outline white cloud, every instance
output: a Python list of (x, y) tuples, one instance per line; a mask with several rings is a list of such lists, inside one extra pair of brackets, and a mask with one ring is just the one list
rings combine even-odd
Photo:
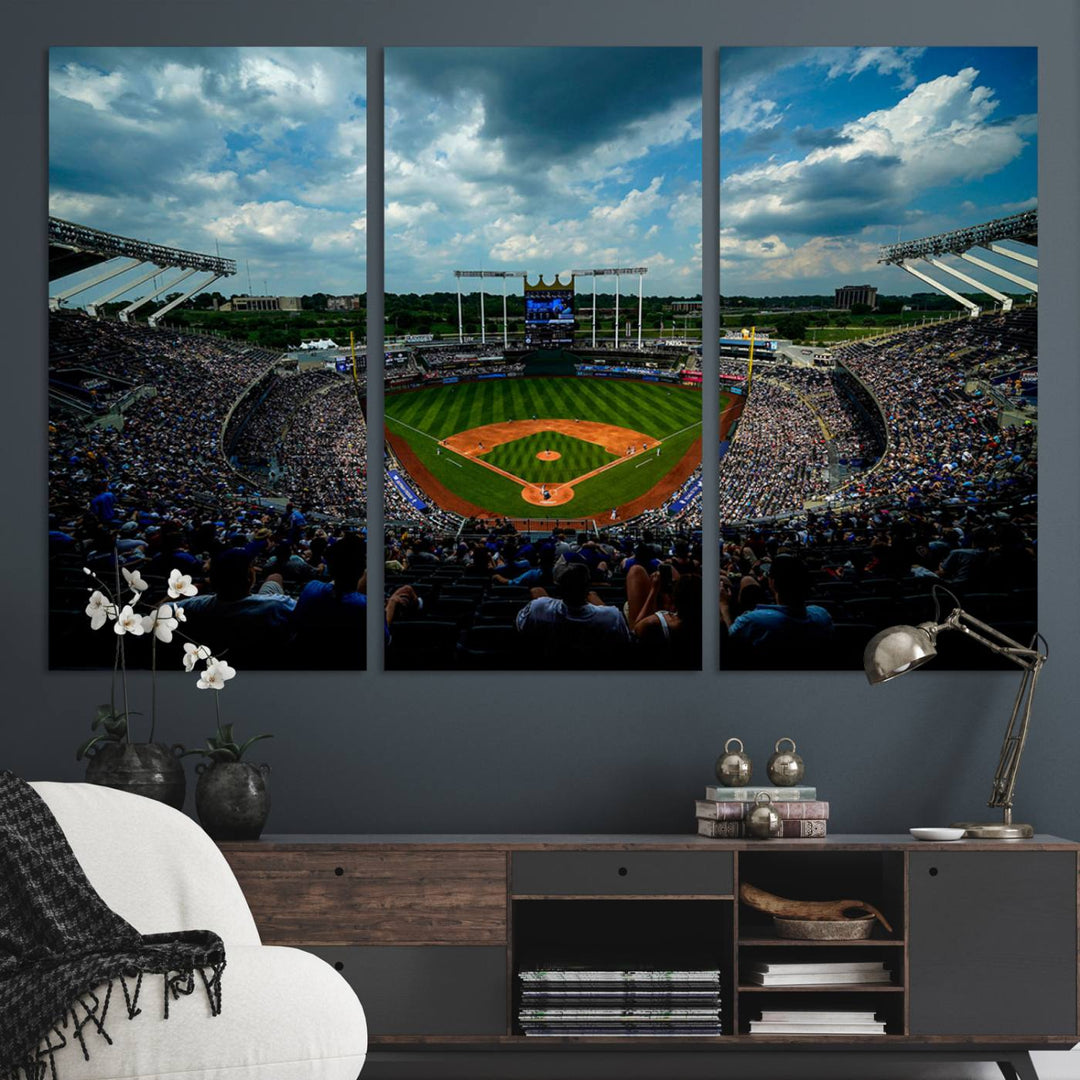
[[(53, 49), (50, 59), (50, 211), (91, 226), (186, 249), (214, 251), (250, 264), (252, 273), (280, 293), (332, 291), (340, 284), (355, 288), (363, 267), (366, 132), (364, 112), (365, 66), (363, 49), (289, 48), (132, 49)], [(345, 255), (340, 263), (326, 255)]]
[(50, 91), (68, 99), (86, 104), (98, 111), (106, 111), (127, 87), (127, 81), (123, 73), (118, 71), (104, 73), (76, 63), (69, 63), (50, 75)]
[(925, 52), (924, 48), (871, 47), (837, 51), (841, 54), (829, 66), (828, 75), (830, 79), (846, 74), (853, 78), (867, 70), (875, 70), (882, 75), (898, 74), (901, 88), (908, 89), (916, 85), (917, 79), (914, 70), (914, 61)]
[[(1034, 116), (1017, 116), (997, 125), (989, 121), (998, 104), (992, 89), (976, 84), (978, 71), (968, 67), (953, 75), (943, 75), (916, 87), (891, 108), (873, 111), (840, 127), (843, 143), (813, 150), (801, 159), (780, 162), (773, 160), (730, 175), (724, 180), (722, 202), (725, 226), (754, 226), (767, 221), (771, 230), (786, 219), (792, 227), (814, 228), (816, 216), (834, 216), (846, 196), (869, 212), (877, 205), (888, 204), (897, 220), (912, 196), (925, 189), (957, 181), (978, 179), (1001, 169), (1021, 153), (1036, 126)], [(873, 180), (864, 185), (864, 173), (873, 169)]]
[(700, 182), (680, 178), (678, 192), (671, 190), (664, 174), (650, 167), (651, 156), (700, 138), (700, 100), (677, 100), (615, 127), (573, 157), (550, 161), (522, 159), (502, 138), (487, 133), (487, 114), (481, 93), (460, 86), (450, 97), (397, 101), (390, 83), (387, 92), (386, 207), (388, 290), (413, 288), (417, 279), (445, 283), (451, 270), (465, 258), (479, 267), (517, 269), (550, 274), (553, 267), (631, 260), (640, 264), (646, 237), (651, 247), (668, 240), (667, 260), (674, 266), (673, 250), (684, 249), (683, 264), (693, 264), (692, 245), (701, 230)]

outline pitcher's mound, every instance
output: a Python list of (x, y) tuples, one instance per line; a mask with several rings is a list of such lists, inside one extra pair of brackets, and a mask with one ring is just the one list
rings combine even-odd
[(537, 506), (557, 506), (562, 505), (572, 500), (574, 496), (574, 489), (565, 483), (557, 488), (550, 487), (546, 489), (547, 499), (540, 486), (528, 484), (523, 486), (521, 494), (524, 500)]
[(545, 450), (536, 455), (537, 459), (543, 461), (553, 461), (561, 458), (561, 454), (555, 451)]

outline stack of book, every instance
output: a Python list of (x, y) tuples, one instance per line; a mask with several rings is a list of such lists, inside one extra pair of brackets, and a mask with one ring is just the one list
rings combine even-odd
[(739, 839), (745, 836), (745, 818), (754, 807), (758, 794), (769, 794), (771, 807), (782, 818), (783, 838), (821, 838), (826, 836), (829, 813), (829, 802), (818, 800), (816, 787), (735, 787), (707, 786), (705, 800), (697, 800), (695, 804), (699, 835), (716, 838)]
[(763, 1010), (759, 1019), (750, 1021), (750, 1035), (862, 1035), (873, 1036), (886, 1034), (886, 1025), (873, 1011), (864, 1011), (840, 1009), (827, 1011), (799, 1010)]
[(720, 970), (616, 970), (559, 968), (523, 970), (518, 973), (521, 991), (518, 1021), (526, 1036), (712, 1036), (722, 1034)]
[(892, 973), (883, 961), (801, 962), (762, 962), (751, 963), (742, 967), (741, 978), (743, 983), (770, 987), (859, 985), (888, 984), (892, 982)]

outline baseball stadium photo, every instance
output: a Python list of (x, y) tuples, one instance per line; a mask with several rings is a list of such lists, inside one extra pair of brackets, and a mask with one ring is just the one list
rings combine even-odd
[(742, 388), (744, 405), (732, 430), (721, 435), (719, 470), (721, 665), (726, 668), (862, 669), (870, 641), (915, 640), (936, 669), (1012, 667), (1045, 649), (1037, 635), (1038, 257), (1036, 49), (1025, 48), (722, 49), (721, 54), (721, 386)]
[(367, 446), (365, 417), (365, 54), (359, 49), (79, 49), (50, 52), (49, 387), (49, 553), (50, 663), (53, 668), (144, 668), (197, 674), (199, 687), (218, 689), (250, 669), (361, 669), (366, 666)]
[(386, 62), (388, 116), (386, 206), (385, 516), (388, 668), (544, 669), (699, 668), (701, 664), (701, 544), (700, 51), (689, 49), (389, 49)]

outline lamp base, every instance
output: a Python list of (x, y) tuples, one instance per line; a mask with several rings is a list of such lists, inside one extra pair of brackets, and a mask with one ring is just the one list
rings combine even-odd
[(965, 829), (965, 839), (1004, 840), (1020, 840), (1029, 839), (1034, 836), (1034, 827), (1028, 824), (1007, 824), (1000, 822), (977, 823), (973, 822), (955, 822), (952, 827)]

